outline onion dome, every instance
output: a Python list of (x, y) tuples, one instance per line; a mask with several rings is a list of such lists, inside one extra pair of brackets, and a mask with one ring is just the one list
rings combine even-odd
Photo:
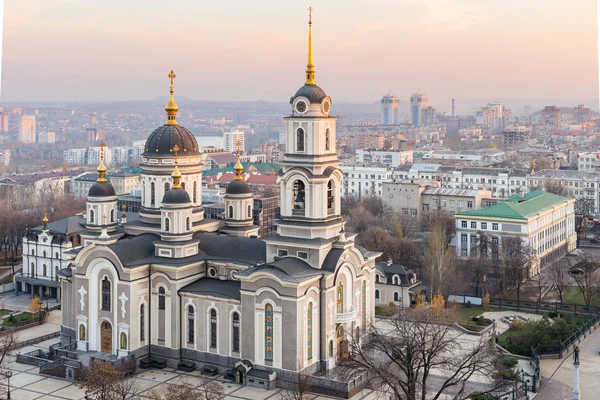
[(108, 197), (116, 195), (114, 188), (108, 181), (106, 177), (107, 168), (104, 163), (104, 147), (105, 143), (102, 141), (100, 144), (101, 149), (100, 152), (100, 163), (97, 168), (98, 176), (97, 181), (90, 188), (88, 192), (88, 197)]
[(193, 135), (187, 128), (180, 126), (176, 119), (178, 107), (173, 98), (174, 88), (174, 80), (176, 76), (172, 69), (168, 76), (170, 79), (170, 96), (169, 101), (165, 107), (167, 115), (167, 120), (164, 125), (158, 128), (151, 133), (146, 142), (143, 155), (146, 156), (170, 156), (172, 148), (177, 145), (184, 155), (199, 155), (198, 143)]
[(245, 181), (242, 175), (243, 171), (243, 167), (240, 161), (240, 154), (241, 156), (240, 147), (241, 144), (239, 140), (237, 142), (237, 162), (234, 168), (236, 175), (233, 181), (229, 183), (226, 190), (226, 194), (247, 194), (252, 193), (250, 186)]
[(167, 191), (163, 197), (162, 204), (183, 204), (192, 203), (189, 194), (183, 189), (181, 185), (180, 180), (182, 176), (178, 168), (178, 154), (179, 148), (176, 144), (171, 151), (175, 153), (175, 168), (171, 175), (173, 179), (173, 183), (171, 189)]

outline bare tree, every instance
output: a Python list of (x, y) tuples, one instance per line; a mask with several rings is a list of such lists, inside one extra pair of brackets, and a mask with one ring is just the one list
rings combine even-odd
[(136, 380), (134, 378), (130, 378), (125, 380), (120, 381), (114, 384), (113, 391), (113, 398), (119, 400), (134, 400), (138, 399), (141, 392)]
[[(360, 343), (352, 343), (352, 357), (340, 362), (340, 367), (348, 378), (362, 374), (369, 374), (371, 381), (371, 385), (386, 390), (392, 399), (421, 400), (430, 399), (436, 400), (445, 394), (453, 393), (455, 399), (461, 400), (469, 398), (470, 393), (466, 393), (469, 380), (475, 375), (491, 377), (496, 376), (497, 364), (499, 357), (488, 335), (482, 336), (479, 342), (474, 342), (466, 347), (456, 340), (458, 334), (450, 324), (440, 323), (452, 317), (450, 310), (434, 312), (427, 309), (397, 313), (389, 316), (380, 327), (373, 326), (369, 339)], [(500, 389), (511, 383), (502, 379), (490, 380), (487, 393)]]
[[(6, 374), (10, 369), (9, 364), (15, 361), (14, 353), (18, 342), (18, 338), (16, 333), (12, 330), (6, 330), (1, 332), (0, 333), (0, 380), (6, 379)], [(0, 387), (0, 393), (5, 393), (7, 385), (3, 383)]]
[[(85, 393), (87, 398), (95, 400), (110, 400), (115, 399), (117, 395), (115, 389), (119, 385), (119, 381), (123, 379), (123, 373), (109, 362), (98, 360), (94, 360), (84, 369), (83, 378), (79, 384), (80, 388), (85, 389)], [(121, 386), (120, 396), (125, 396), (125, 387)], [(123, 399), (128, 399), (132, 397), (117, 397)]]
[(281, 391), (278, 396), (278, 400), (303, 400), (310, 399), (311, 397), (312, 386), (310, 382), (309, 377), (303, 374), (299, 374), (297, 382), (295, 382), (288, 388)]
[(521, 238), (517, 236), (502, 236), (502, 267), (505, 280), (509, 287), (514, 288), (516, 291), (518, 303), (520, 299), (521, 290), (523, 283), (528, 276), (528, 269), (532, 260), (532, 251), (528, 245), (524, 244)]
[(224, 390), (220, 383), (205, 377), (201, 377), (201, 382), (197, 389), (183, 378), (181, 378), (174, 382), (158, 388), (151, 391), (148, 397), (152, 400), (169, 400), (173, 399), (182, 400), (216, 400), (221, 399), (224, 395)]
[(565, 289), (568, 285), (568, 273), (571, 267), (568, 259), (564, 257), (552, 263), (547, 269), (547, 274), (549, 282), (552, 286), (552, 289), (556, 294), (559, 298), (560, 302), (562, 306), (563, 300), (563, 294)]
[(573, 275), (578, 288), (587, 307), (589, 307), (596, 298), (598, 282), (593, 273), (598, 269), (598, 260), (586, 253), (575, 266), (577, 269), (581, 270), (579, 274), (575, 274)]
[(452, 249), (449, 245), (449, 240), (446, 234), (445, 227), (441, 220), (440, 223), (432, 224), (432, 230), (429, 235), (428, 243), (429, 247), (425, 259), (425, 267), (427, 276), (430, 281), (431, 296), (442, 293), (442, 287), (449, 272), (453, 270), (455, 266), (454, 261), (454, 253)]
[(577, 235), (577, 247), (579, 247), (582, 236), (587, 232), (587, 228), (588, 218), (593, 214), (595, 210), (594, 199), (584, 198), (579, 198), (575, 200), (574, 210), (575, 216), (575, 231)]

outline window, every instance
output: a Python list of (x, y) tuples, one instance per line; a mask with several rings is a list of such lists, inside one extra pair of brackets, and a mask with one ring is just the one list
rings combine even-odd
[(232, 316), (233, 342), (232, 351), (234, 352), (238, 352), (239, 354), (240, 348), (240, 317), (239, 313), (235, 312), (234, 312)]
[(307, 314), (307, 359), (310, 360), (312, 359), (312, 349), (313, 351), (312, 342), (312, 338), (313, 340), (312, 333), (312, 325), (313, 309), (313, 305), (311, 301), (308, 305)]
[(159, 299), (158, 300), (158, 306), (159, 310), (165, 310), (165, 290), (163, 287), (159, 287), (158, 294)]
[(228, 217), (229, 219), (233, 219), (233, 210), (234, 212), (233, 206), (229, 206), (228, 209)]
[(376, 283), (380, 283), (380, 276), (378, 275), (376, 275)]
[(110, 219), (111, 223), (114, 223), (115, 221), (115, 210), (113, 209), (111, 209), (110, 214)]
[(35, 278), (35, 266), (33, 261), (31, 264), (31, 272), (32, 278)]
[(297, 252), (297, 257), (307, 260), (308, 258), (308, 252), (300, 251)]
[(305, 203), (305, 187), (304, 182), (300, 180), (296, 180), (293, 185), (292, 188), (293, 209), (292, 213), (295, 215), (304, 215)]
[(211, 277), (216, 277), (217, 273), (216, 269), (211, 267), (208, 271), (208, 275)]
[(43, 270), (42, 270), (44, 278), (47, 274), (47, 269), (45, 264), (43, 264)]
[(80, 324), (79, 329), (79, 340), (81, 341), (85, 341), (85, 326), (82, 324)]
[(58, 259), (59, 257), (59, 253), (57, 252), (55, 252), (55, 258)]
[(217, 313), (215, 309), (211, 309), (210, 314), (210, 347), (212, 348), (216, 348), (217, 346)]
[(170, 187), (170, 185), (167, 181), (164, 185), (164, 191), (165, 193), (169, 191)]
[(472, 221), (471, 224), (471, 229), (476, 229), (477, 227), (477, 223)]
[(170, 220), (169, 218), (165, 218), (165, 232), (169, 232), (170, 230)]
[(399, 296), (398, 292), (394, 292), (394, 301), (397, 302), (399, 301)]
[[(93, 214), (95, 214), (93, 209), (90, 209), (90, 213), (89, 211), (90, 217), (90, 223), (93, 224), (95, 220), (95, 215)], [(32, 256), (33, 254), (33, 249), (32, 251)]]
[(46, 258), (47, 253), (46, 252), (44, 249), (43, 254), (43, 258)]
[(266, 304), (265, 309), (265, 361), (273, 361), (273, 331), (274, 327), (273, 320), (273, 308), (271, 304)]
[(334, 206), (333, 182), (333, 181), (330, 180), (327, 185), (327, 204), (328, 214), (333, 212)]
[(498, 223), (492, 223), (492, 230), (493, 230), (497, 231), (499, 227), (498, 228)]
[(325, 148), (326, 150), (330, 150), (330, 130), (328, 127), (325, 132)]
[(328, 353), (329, 357), (333, 357), (333, 340), (330, 340), (328, 348)]
[(454, 207), (455, 205), (455, 201), (454, 200), (450, 200), (450, 207)]
[(279, 257), (283, 257), (288, 255), (288, 251), (283, 249), (278, 249), (278, 255)]
[(145, 339), (145, 306), (146, 305), (142, 304), (140, 306), (140, 341), (144, 341)]
[(468, 224), (467, 226), (467, 221), (461, 221), (461, 227), (463, 228), (467, 228)]
[(188, 343), (193, 344), (194, 342), (194, 309), (192, 305), (188, 306)]
[(33, 248), (31, 251), (31, 256), (35, 256), (35, 251)]
[(305, 134), (304, 129), (300, 128), (298, 128), (296, 132), (296, 151), (299, 152), (304, 152), (305, 150)]
[(380, 299), (380, 292), (377, 288), (375, 291), (375, 299)]
[(100, 308), (104, 311), (111, 311), (111, 299), (110, 301), (111, 293), (111, 283), (108, 278), (108, 277), (105, 276), (102, 282), (102, 308)]
[(338, 283), (337, 290), (337, 313), (343, 313), (343, 308), (344, 310), (343, 303), (343, 284), (341, 281)]
[(152, 208), (155, 204), (155, 184), (153, 181), (150, 185), (150, 198), (151, 196), (150, 203), (150, 204)]
[(247, 218), (252, 218), (252, 205), (248, 205), (247, 210)]
[(195, 180), (193, 183), (193, 189), (192, 187), (193, 193), (193, 202), (196, 203), (197, 199), (197, 183)]
[(190, 231), (191, 230), (190, 223), (190, 217), (187, 217), (186, 220), (186, 231)]
[(485, 222), (481, 222), (481, 229), (487, 229), (487, 223)]
[(362, 308), (362, 328), (364, 332), (366, 328), (366, 303), (367, 299), (366, 290), (366, 281), (363, 280), (362, 285), (362, 300), (361, 304)]
[(125, 332), (121, 332), (120, 337), (120, 347), (122, 350), (126, 350), (127, 348), (127, 336)]
[(185, 189), (185, 182), (181, 182), (181, 187), (184, 191)]

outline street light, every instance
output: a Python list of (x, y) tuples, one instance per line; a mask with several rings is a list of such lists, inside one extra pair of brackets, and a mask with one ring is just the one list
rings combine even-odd
[(48, 305), (50, 294), (50, 293), (49, 289), (47, 289), (44, 294), (45, 294), (46, 300), (46, 314), (48, 313), (49, 305)]
[(5, 378), (6, 376), (8, 383), (7, 381), (8, 386), (7, 399), (11, 400), (10, 383), (10, 379), (12, 376), (12, 371), (8, 370), (9, 371), (5, 372)]

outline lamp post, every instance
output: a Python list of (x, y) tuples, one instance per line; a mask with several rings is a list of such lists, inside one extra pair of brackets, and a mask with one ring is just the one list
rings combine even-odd
[(48, 312), (49, 306), (48, 301), (49, 303), (50, 291), (51, 290), (47, 289), (44, 294), (46, 299), (46, 315)]
[(12, 371), (8, 370), (9, 371), (5, 372), (5, 376), (7, 379), (7, 384), (8, 388), (7, 395), (7, 399), (11, 399), (10, 383), (10, 379), (12, 376)]

